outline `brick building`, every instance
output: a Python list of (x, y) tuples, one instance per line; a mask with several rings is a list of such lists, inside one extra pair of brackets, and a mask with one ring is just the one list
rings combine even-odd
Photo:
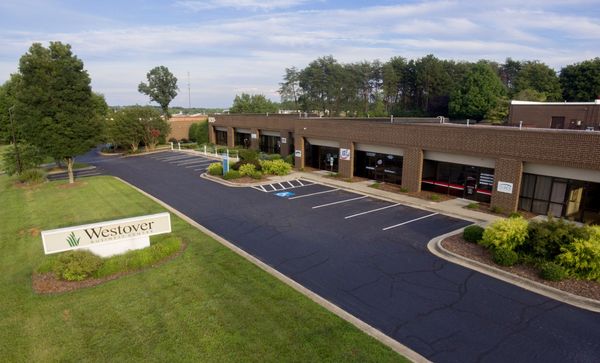
[(545, 102), (511, 101), (508, 124), (511, 126), (519, 126), (528, 127), (562, 129), (583, 130), (595, 130), (600, 131), (600, 99), (593, 102)]
[(206, 122), (208, 117), (205, 115), (196, 114), (198, 115), (173, 115), (168, 121), (171, 127), (171, 130), (167, 138), (167, 140), (173, 139), (180, 140), (189, 138), (189, 128), (193, 123)]
[(540, 214), (550, 214), (582, 221), (600, 220), (600, 132), (503, 127), (499, 126), (471, 126), (442, 123), (437, 119), (406, 119), (304, 118), (297, 115), (216, 115), (209, 119), (209, 140), (214, 143), (231, 147), (247, 147), (270, 153), (295, 154), (295, 168), (309, 167), (337, 172), (347, 179), (358, 176), (402, 185), (410, 191), (431, 190), (460, 197), (489, 203), (505, 211), (514, 211), (521, 209)]

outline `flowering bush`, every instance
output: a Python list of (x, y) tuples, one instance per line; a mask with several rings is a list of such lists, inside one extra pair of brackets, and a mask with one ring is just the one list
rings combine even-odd
[(528, 235), (528, 222), (522, 218), (510, 218), (506, 219), (501, 219), (496, 221), (486, 228), (483, 234), (483, 237), (480, 244), (488, 248), (504, 248), (509, 250), (513, 250), (524, 243), (527, 239)]
[(264, 174), (278, 175), (280, 176), (290, 174), (292, 166), (281, 159), (276, 160), (265, 160), (260, 162), (262, 167), (262, 169)]

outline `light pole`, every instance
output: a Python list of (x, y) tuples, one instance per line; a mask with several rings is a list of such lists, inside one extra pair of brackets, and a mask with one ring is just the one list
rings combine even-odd
[(11, 130), (13, 143), (15, 148), (15, 154), (16, 160), (17, 172), (19, 175), (22, 171), (22, 167), (19, 149), (17, 143), (15, 131), (13, 119), (13, 110), (15, 106), (14, 105), (10, 107), (9, 106), (8, 112), (9, 110), (9, 117), (11, 125)]

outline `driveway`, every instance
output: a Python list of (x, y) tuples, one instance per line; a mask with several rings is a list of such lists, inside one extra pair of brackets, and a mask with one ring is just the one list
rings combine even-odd
[(196, 221), (308, 288), (429, 359), (438, 362), (533, 362), (597, 362), (600, 356), (600, 315), (561, 303), (440, 259), (427, 250), (426, 243), (434, 237), (468, 225), (466, 221), (300, 180), (278, 186), (267, 183), (261, 188), (230, 188), (198, 177), (210, 161), (193, 160), (182, 153), (167, 152), (142, 157), (88, 160), (101, 166), (104, 172), (120, 177), (172, 206)]

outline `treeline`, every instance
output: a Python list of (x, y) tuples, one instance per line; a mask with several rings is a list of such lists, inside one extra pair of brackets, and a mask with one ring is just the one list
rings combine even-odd
[(431, 54), (413, 61), (402, 57), (395, 57), (384, 63), (379, 60), (345, 64), (340, 63), (331, 56), (318, 58), (303, 69), (287, 68), (279, 90), (283, 109), (321, 112), (333, 116), (341, 115), (350, 116), (449, 116), (453, 118), (464, 118), (501, 120), (507, 116), (509, 99), (537, 101), (591, 101), (600, 95), (600, 57), (590, 60), (566, 66), (557, 73), (547, 65), (538, 61), (517, 61), (509, 58), (502, 64), (486, 60), (475, 62), (461, 62), (439, 59)]

